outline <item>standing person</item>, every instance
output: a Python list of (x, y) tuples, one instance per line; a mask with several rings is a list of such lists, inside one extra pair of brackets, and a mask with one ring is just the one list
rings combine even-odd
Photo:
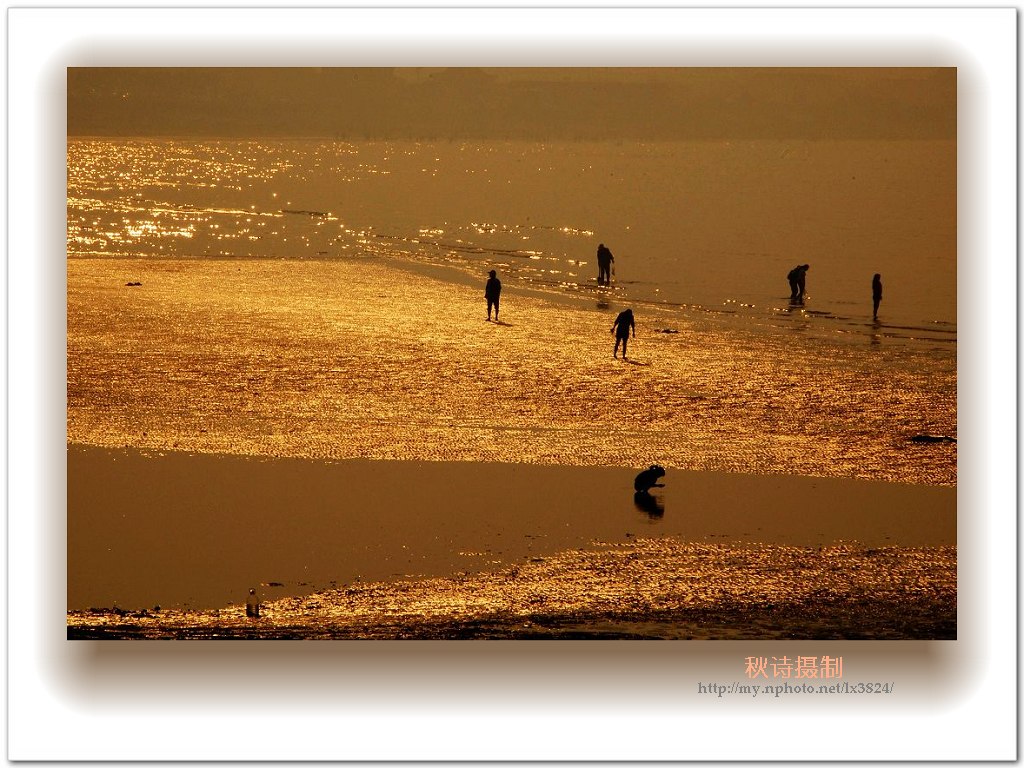
[(873, 310), (873, 319), (877, 320), (878, 309), (882, 298), (882, 284), (880, 274), (876, 273), (873, 277), (872, 284)]
[(602, 242), (598, 247), (597, 252), (597, 258), (599, 270), (598, 284), (610, 284), (610, 275), (611, 265), (614, 260), (612, 253)]
[(614, 348), (613, 357), (617, 358), (617, 353), (621, 342), (623, 353), (623, 360), (627, 359), (627, 345), (631, 329), (634, 340), (635, 338), (635, 320), (631, 309), (626, 309), (619, 314), (613, 324), (611, 332), (616, 335), (615, 350)]
[(250, 588), (246, 604), (246, 616), (250, 618), (260, 618), (260, 602), (259, 597), (256, 592), (255, 588)]
[(497, 279), (495, 270), (491, 270), (485, 286), (485, 296), (487, 303), (487, 320), (491, 321), (491, 313), (493, 307), (495, 323), (498, 321), (499, 304), (501, 289), (501, 282)]

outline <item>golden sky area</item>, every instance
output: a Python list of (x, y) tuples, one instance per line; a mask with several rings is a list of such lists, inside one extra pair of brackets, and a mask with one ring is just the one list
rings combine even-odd
[(944, 68), (459, 68), (68, 68), (68, 135), (76, 136), (297, 137), (365, 138), (682, 139), (764, 138), (845, 139), (953, 139), (956, 135), (956, 69)]

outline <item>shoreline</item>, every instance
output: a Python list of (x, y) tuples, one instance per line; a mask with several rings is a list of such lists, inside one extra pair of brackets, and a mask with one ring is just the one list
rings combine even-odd
[[(622, 289), (634, 282), (615, 280), (607, 287), (596, 283), (596, 276), (587, 273), (565, 282), (539, 282), (503, 280), (503, 293), (580, 311), (614, 315), (617, 306), (639, 306), (665, 324), (735, 333), (790, 333), (794, 314), (803, 319), (814, 317), (848, 323), (849, 327), (835, 333), (822, 328), (822, 339), (834, 344), (847, 343), (850, 330), (858, 326), (891, 343), (902, 345), (911, 352), (919, 353), (919, 344), (957, 344), (957, 320), (893, 318), (883, 322), (865, 312), (859, 321), (844, 308), (816, 308), (808, 295), (808, 305), (793, 306), (784, 292), (759, 296), (760, 312), (754, 312), (754, 305), (731, 298), (717, 298), (713, 300), (679, 299), (668, 300), (653, 296), (635, 297)], [(271, 256), (246, 257), (210, 255), (177, 256), (172, 259), (135, 254), (75, 253), (69, 260), (112, 262), (167, 262), (275, 263), (370, 264), (375, 267), (473, 290), (480, 288), (488, 266), (508, 270), (509, 264), (483, 259), (479, 263), (443, 261), (441, 256), (427, 257), (408, 253)]]
[(634, 540), (625, 544), (602, 543), (599, 548), (561, 553), (497, 571), (445, 578), (356, 585), (265, 603), (255, 618), (241, 605), (206, 611), (93, 611), (68, 613), (68, 639), (194, 639), (463, 640), (467, 639), (546, 640), (616, 639), (841, 640), (956, 640), (956, 547), (923, 548), (834, 546), (817, 548), (761, 545), (686, 544), (670, 538)]

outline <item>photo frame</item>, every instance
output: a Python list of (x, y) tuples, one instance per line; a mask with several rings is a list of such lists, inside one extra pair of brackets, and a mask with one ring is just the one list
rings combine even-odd
[[(999, 166), (997, 151), (1012, 149), (1013, 98), (995, 99), (991, 87), (1012, 97), (1013, 11), (845, 11), (751, 10), (738, 19), (722, 12), (658, 9), (587, 16), (563, 9), (542, 28), (572, 29), (545, 47), (530, 36), (543, 12), (502, 10), (500, 24), (485, 10), (418, 10), (398, 18), (387, 10), (268, 11), (240, 18), (241, 12), (216, 11), (197, 26), (197, 10), (160, 10), (158, 25), (146, 10), (19, 10), (12, 11), (11, 145), (26, 148), (12, 157), (10, 176), (24, 193), (9, 200), (11, 274), (10, 317), (35, 318), (38, 337), (11, 340), (10, 402), (24, 404), (10, 419), (11, 444), (23, 449), (10, 457), (9, 547), (11, 583), (9, 656), (26, 662), (11, 666), (10, 689), (22, 704), (9, 715), (10, 755), (15, 759), (132, 759), (159, 754), (162, 759), (755, 759), (852, 757), (902, 759), (1005, 758), (1013, 752), (1012, 690), (993, 668), (1011, 657), (1014, 624), (1012, 590), (1015, 557), (996, 510), (1009, 507), (1013, 452), (1010, 431), (1000, 426), (989, 392), (1010, 409), (1008, 363), (995, 351), (1012, 319), (1009, 281), (998, 280), (1013, 242), (1012, 172)], [(518, 644), (322, 645), (296, 644), (235, 650), (215, 645), (68, 644), (43, 606), (63, 604), (64, 509), (59, 478), (64, 465), (62, 393), (63, 233), (50, 224), (63, 205), (62, 79), (66, 66), (102, 66), (141, 60), (153, 65), (201, 57), (204, 63), (303, 63), (336, 46), (337, 36), (320, 33), (326, 19), (343, 20), (350, 44), (337, 63), (450, 57), (444, 44), (460, 40), (458, 59), (507, 64), (518, 41), (530, 40), (525, 58), (561, 65), (594, 65), (590, 45), (596, 39), (617, 41), (601, 63), (815, 62), (846, 66), (879, 56), (878, 30), (885, 27), (892, 60), (957, 67), (960, 87), (959, 251), (983, 254), (959, 275), (960, 327), (970, 351), (960, 355), (960, 436), (974, 447), (958, 461), (958, 499), (984, 511), (958, 528), (963, 606), (954, 643), (800, 643), (802, 656), (842, 658), (863, 685), (894, 679), (901, 693), (878, 704), (853, 695), (823, 714), (820, 698), (786, 698), (766, 715), (750, 701), (712, 709), (698, 686), (743, 684), (746, 659), (789, 654), (794, 643), (732, 642), (705, 647), (640, 644), (532, 646)], [(839, 744), (827, 726), (783, 743), (736, 744), (728, 735), (749, 721), (784, 724), (789, 717), (853, 717), (878, 737), (869, 743)], [(139, 728), (114, 744), (90, 742), (95, 716), (82, 717), (86, 700), (108, 717), (143, 711)], [(253, 746), (224, 743), (220, 725), (245, 721), (247, 730), (274, 723), (281, 735)], [(171, 720), (198, 735), (187, 744), (155, 741)], [(64, 713), (65, 747), (41, 734), (40, 722), (52, 730), (55, 707)], [(300, 735), (327, 732), (341, 720), (346, 723), (344, 744)], [(199, 57), (189, 32), (198, 28), (218, 31)], [(679, 721), (700, 724), (701, 737), (678, 744)], [(644, 742), (608, 735), (626, 723), (643, 728)], [(532, 735), (512, 748), (497, 743), (514, 726)], [(397, 726), (410, 736), (402, 747), (387, 736)], [(270, 54), (253, 44), (269, 35), (278, 43)], [(15, 253), (53, 254), (38, 262), (13, 259)], [(477, 725), (463, 742), (453, 738), (469, 720)], [(658, 34), (684, 19), (685, 33)], [(194, 707), (198, 691), (205, 691), (204, 707)], [(427, 43), (422, 29), (439, 31)]]

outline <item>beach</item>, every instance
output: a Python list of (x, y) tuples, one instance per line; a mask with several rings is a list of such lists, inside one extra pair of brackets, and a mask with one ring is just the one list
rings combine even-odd
[[(808, 345), (816, 354), (782, 356), (775, 340), (715, 327), (682, 313), (640, 317), (632, 364), (611, 357), (613, 304), (554, 301), (512, 287), (503, 294), (502, 325), (485, 322), (482, 286), (368, 259), (333, 261), (168, 261), (75, 259), (68, 263), (68, 635), (73, 638), (682, 638), (793, 637), (934, 639), (956, 637), (956, 443), (915, 443), (913, 434), (952, 429), (946, 396), (928, 371), (909, 371), (899, 355)], [(668, 471), (652, 502), (634, 498), (632, 477), (653, 462)], [(264, 608), (258, 621), (244, 617), (248, 589), (257, 588)], [(897, 396), (883, 384), (887, 364), (902, 376)]]
[(915, 444), (915, 435), (956, 435), (956, 358), (943, 347), (888, 343), (869, 326), (856, 344), (844, 334), (831, 344), (811, 332), (820, 321), (808, 314), (781, 329), (735, 327), (680, 308), (639, 308), (629, 362), (613, 359), (612, 321), (622, 305), (613, 291), (597, 300), (566, 293), (557, 301), (506, 285), (499, 323), (487, 323), (482, 281), (472, 285), (454, 273), (434, 274), (375, 258), (237, 260), (73, 259), (68, 262), (68, 443), (273, 457), (488, 462), (646, 468), (650, 464), (698, 470), (846, 477), (953, 487), (956, 480), (956, 443)]
[[(956, 144), (946, 136), (898, 141), (870, 138), (616, 141), (73, 138), (68, 141), (67, 332), (68, 632), (70, 637), (749, 637), (756, 636), (934, 638), (955, 636), (957, 515)], [(613, 321), (627, 307), (637, 320), (627, 355), (614, 356)], [(664, 467), (663, 486), (635, 498), (633, 476), (652, 465)], [(810, 264), (805, 299), (791, 301), (785, 275), (802, 262)], [(491, 269), (502, 283), (499, 315), (489, 322), (483, 286)], [(597, 284), (596, 250), (602, 242), (614, 253), (609, 284)], [(878, 318), (871, 317), (871, 274), (881, 272), (885, 290)], [(259, 620), (237, 619), (252, 588), (264, 606)]]
[[(75, 448), (69, 449), (69, 543), (69, 637), (459, 638), (464, 637), (677, 637), (904, 638), (955, 637), (956, 509), (953, 489), (851, 480), (680, 471), (669, 475), (656, 512), (636, 506), (629, 469), (430, 462), (318, 461)], [(246, 619), (243, 604), (251, 586), (265, 602), (260, 620)]]

